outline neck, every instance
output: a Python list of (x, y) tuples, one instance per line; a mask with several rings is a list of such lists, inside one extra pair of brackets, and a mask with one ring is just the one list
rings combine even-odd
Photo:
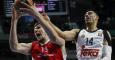
[(90, 31), (94, 31), (98, 29), (96, 25), (94, 24), (88, 24), (86, 28), (86, 30)]
[(41, 39), (39, 42), (41, 44), (43, 44), (47, 41), (45, 39)]
[(43, 45), (49, 41), (49, 39), (50, 38), (46, 37), (44, 38), (39, 41), (41, 45), (42, 44)]

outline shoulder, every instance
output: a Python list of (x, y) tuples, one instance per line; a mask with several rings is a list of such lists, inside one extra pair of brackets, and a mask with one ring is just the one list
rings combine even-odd
[(72, 29), (71, 32), (75, 35), (80, 34), (78, 33), (82, 30), (80, 29)]
[(32, 45), (34, 43), (38, 43), (40, 41), (32, 41)]
[(107, 43), (109, 44), (107, 45), (111, 45), (111, 35), (108, 30), (103, 30), (104, 37), (104, 41)]
[(34, 41), (30, 44), (32, 44), (32, 47), (39, 43), (39, 41)]
[(106, 38), (108, 41), (108, 39), (111, 40), (111, 35), (109, 31), (107, 30), (103, 30), (104, 38)]
[(77, 33), (81, 30), (79, 29), (73, 29), (70, 31)]
[(54, 42), (50, 41), (45, 45), (52, 47), (53, 48), (58, 48), (62, 47), (62, 46)]

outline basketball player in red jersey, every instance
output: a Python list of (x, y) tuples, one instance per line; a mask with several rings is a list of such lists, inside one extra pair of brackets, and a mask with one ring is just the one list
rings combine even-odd
[[(36, 25), (34, 29), (35, 35), (37, 37), (37, 41), (34, 41), (30, 43), (20, 43), (18, 42), (17, 33), (17, 29), (16, 31), (18, 20), (21, 16), (21, 14), (19, 10), (17, 10), (17, 7), (15, 3), (14, 4), (14, 5), (12, 9), (13, 11), (13, 13), (11, 21), (11, 26), (10, 33), (9, 42), (11, 50), (15, 52), (21, 53), (27, 55), (32, 55), (32, 59), (35, 60), (64, 60), (63, 57), (63, 53), (61, 49), (62, 49), (63, 45), (65, 45), (65, 43), (64, 39), (60, 38), (57, 34), (52, 28), (50, 29), (46, 27), (40, 25)], [(40, 16), (44, 17), (43, 16), (43, 15), (40, 14)]]
[(111, 60), (111, 54), (112, 50), (110, 45), (111, 41), (110, 43), (111, 38), (109, 32), (107, 31), (105, 32), (104, 30), (100, 29), (97, 28), (98, 19), (99, 19), (98, 15), (93, 11), (90, 11), (86, 12), (85, 17), (86, 29), (81, 29), (83, 30), (78, 29), (74, 29), (70, 31), (64, 31), (64, 32), (62, 31), (50, 22), (47, 21), (43, 19), (44, 18), (40, 15), (41, 14), (37, 12), (35, 7), (34, 6), (30, 6), (24, 3), (21, 4), (27, 7), (26, 8), (22, 8), (19, 10), (23, 10), (23, 11), (28, 13), (36, 17), (37, 18), (41, 19), (36, 21), (40, 22), (41, 25), (44, 26), (45, 29), (46, 27), (52, 29), (50, 30), (55, 30), (58, 34), (59, 36), (63, 38), (67, 41), (76, 40), (77, 42), (76, 41), (77, 51), (76, 49), (77, 53), (77, 56), (78, 60)]

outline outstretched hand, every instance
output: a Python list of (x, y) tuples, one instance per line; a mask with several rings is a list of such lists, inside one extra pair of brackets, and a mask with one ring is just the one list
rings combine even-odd
[[(24, 13), (26, 13), (30, 15), (34, 16), (34, 17), (37, 16), (39, 14), (40, 17), (43, 17), (44, 20), (46, 20), (46, 21), (50, 21), (50, 19), (49, 16), (45, 12), (39, 13), (36, 7), (35, 7), (35, 5), (32, 0), (27, 0), (28, 4), (23, 2), (20, 2), (17, 4), (19, 6), (19, 10)], [(19, 5), (21, 5), (19, 6)], [(20, 7), (21, 6), (21, 7)]]
[(22, 6), (24, 7), (19, 7), (19, 10), (24, 13), (30, 14), (30, 15), (34, 16), (38, 13), (37, 9), (34, 4), (30, 3), (27, 4), (27, 3), (22, 2), (18, 3)]
[(18, 20), (21, 16), (22, 14), (21, 13), (16, 6), (15, 2), (12, 7), (12, 21), (14, 21)]
[(17, 21), (21, 16), (22, 15), (19, 9), (19, 5), (21, 4), (18, 4), (22, 1), (19, 0), (15, 0), (13, 5), (12, 6), (12, 21)]

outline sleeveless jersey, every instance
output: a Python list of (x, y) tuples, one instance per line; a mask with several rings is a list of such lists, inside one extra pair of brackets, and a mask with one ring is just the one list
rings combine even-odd
[(100, 29), (93, 32), (88, 32), (87, 30), (83, 29), (79, 32), (76, 45), (77, 49), (77, 56), (78, 60), (101, 60), (102, 55), (103, 43), (104, 37), (103, 32), (104, 31)]
[(54, 43), (50, 42), (50, 41), (43, 45), (40, 44), (39, 41), (35, 41), (33, 42), (32, 43), (32, 52), (31, 50), (32, 58), (34, 60), (63, 60), (62, 51), (61, 50), (61, 46), (58, 45)]

